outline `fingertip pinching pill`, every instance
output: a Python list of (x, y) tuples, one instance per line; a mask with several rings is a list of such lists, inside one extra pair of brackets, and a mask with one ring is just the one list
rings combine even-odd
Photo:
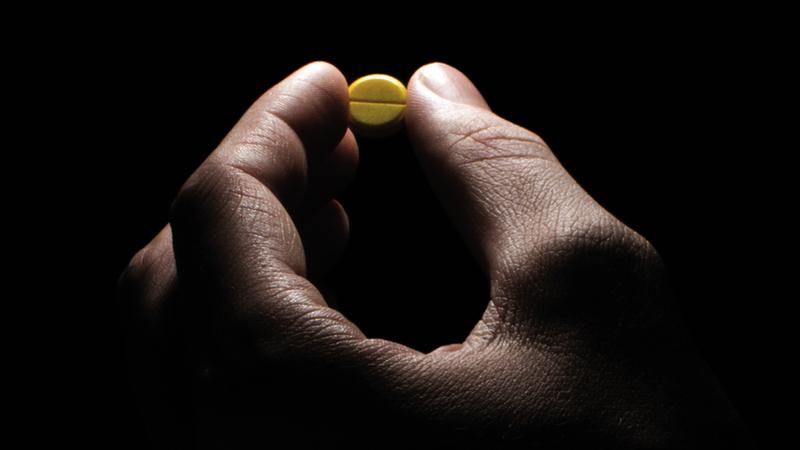
[(385, 137), (397, 131), (402, 125), (405, 110), (407, 91), (404, 84), (391, 76), (380, 74), (374, 74), (362, 77), (354, 81), (349, 87), (350, 125), (353, 130), (360, 135), (370, 137)]

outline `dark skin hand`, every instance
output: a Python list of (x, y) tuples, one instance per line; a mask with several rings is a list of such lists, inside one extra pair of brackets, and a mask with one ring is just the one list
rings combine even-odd
[(348, 216), (334, 197), (354, 174), (358, 158), (357, 142), (347, 127), (348, 99), (346, 78), (329, 63), (312, 63), (298, 70), (261, 97), (182, 188), (173, 206), (170, 224), (132, 259), (119, 284), (128, 332), (132, 375), (157, 448), (343, 447), (356, 448), (609, 448), (622, 449), (753, 448), (744, 426), (693, 347), (674, 309), (658, 254), (647, 241), (603, 209), (571, 178), (539, 136), (493, 114), (479, 92), (461, 72), (441, 63), (420, 68), (409, 82), (406, 126), (416, 154), (449, 215), (491, 282), (491, 295), (485, 313), (465, 341), (424, 354), (397, 343), (368, 337), (327, 302), (307, 276), (332, 266), (348, 239)]

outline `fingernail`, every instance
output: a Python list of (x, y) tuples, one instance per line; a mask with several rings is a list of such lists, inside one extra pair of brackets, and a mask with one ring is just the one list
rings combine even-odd
[(434, 63), (424, 66), (419, 73), (419, 81), (425, 86), (440, 97), (458, 103), (471, 105), (487, 109), (489, 109), (488, 105), (478, 90), (474, 85), (463, 73), (452, 67), (442, 63)]

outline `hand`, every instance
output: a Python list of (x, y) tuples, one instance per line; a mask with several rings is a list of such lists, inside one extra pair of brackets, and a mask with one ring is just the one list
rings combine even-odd
[(292, 446), (403, 448), (456, 445), (468, 448), (749, 448), (750, 442), (742, 424), (693, 348), (675, 312), (658, 255), (648, 242), (598, 205), (566, 172), (539, 136), (493, 114), (476, 88), (461, 72), (440, 63), (420, 68), (410, 80), (406, 124), (413, 146), (442, 203), (491, 282), (491, 295), (486, 311), (465, 342), (424, 354), (394, 342), (368, 338), (344, 316), (330, 307), (306, 274), (330, 267), (349, 235), (346, 213), (334, 197), (353, 175), (357, 162), (357, 143), (347, 126), (347, 84), (338, 69), (326, 63), (313, 63), (292, 74), (259, 99), (218, 147), (187, 181), (174, 202), (170, 224), (134, 258), (121, 279), (121, 297), (128, 312), (131, 364), (157, 444), (172, 448), (189, 443), (204, 448), (231, 448), (290, 440)]

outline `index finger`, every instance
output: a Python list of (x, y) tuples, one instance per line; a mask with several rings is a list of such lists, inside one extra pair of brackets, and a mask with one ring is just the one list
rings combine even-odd
[(327, 308), (321, 294), (305, 277), (304, 249), (298, 231), (286, 207), (301, 200), (307, 185), (308, 160), (332, 151), (346, 133), (348, 105), (347, 84), (342, 74), (331, 64), (318, 62), (301, 68), (264, 94), (248, 111), (220, 145), (186, 182), (173, 205), (171, 220), (177, 269), (182, 288), (187, 290), (193, 302), (201, 302), (203, 312), (225, 328), (225, 336), (237, 336), (253, 343), (253, 336), (265, 349), (282, 350), (309, 343), (309, 333), (315, 332), (315, 349), (338, 345), (342, 339), (363, 339), (363, 334), (337, 311)]

